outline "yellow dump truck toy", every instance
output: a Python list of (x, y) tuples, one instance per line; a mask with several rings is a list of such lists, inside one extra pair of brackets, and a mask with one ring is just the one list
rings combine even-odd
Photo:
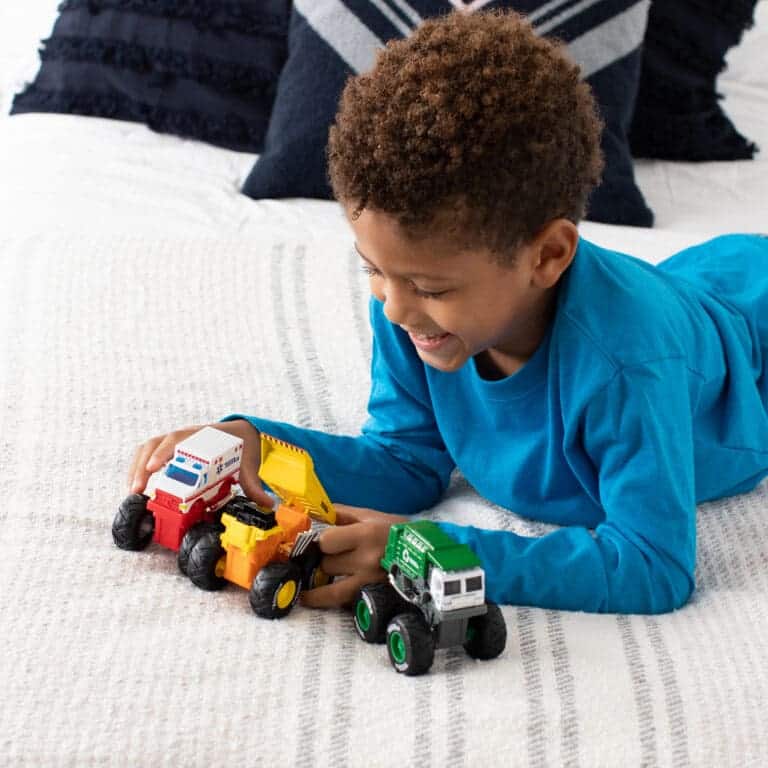
[(335, 523), (335, 511), (314, 470), (312, 458), (306, 450), (262, 433), (259, 476), (280, 499), (273, 509), (268, 509), (238, 495), (223, 508), (219, 523), (200, 523), (191, 528), (183, 538), (178, 555), (179, 568), (199, 587), (208, 590), (219, 590), (229, 581), (249, 590), (249, 601), (256, 615), (267, 618), (278, 618), (288, 614), (303, 589), (309, 589), (329, 581), (319, 568), (321, 555), (311, 523), (312, 519), (331, 524)]

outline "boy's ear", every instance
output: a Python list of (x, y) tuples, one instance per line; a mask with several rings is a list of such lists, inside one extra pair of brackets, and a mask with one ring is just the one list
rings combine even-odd
[(531, 244), (535, 248), (536, 259), (532, 280), (540, 288), (545, 289), (553, 287), (571, 263), (578, 245), (579, 235), (576, 225), (566, 219), (561, 218), (549, 222), (536, 236)]

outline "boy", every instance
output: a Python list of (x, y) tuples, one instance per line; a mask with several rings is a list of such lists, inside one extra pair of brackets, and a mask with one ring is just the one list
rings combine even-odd
[[(266, 500), (257, 478), (259, 429), (308, 448), (332, 500), (356, 506), (340, 508), (340, 525), (321, 536), (325, 571), (347, 577), (305, 594), (306, 604), (321, 606), (348, 604), (362, 584), (384, 578), (379, 563), (390, 524), (438, 502), (455, 467), (487, 498), (518, 513), (563, 526), (540, 539), (441, 523), (450, 534), (473, 547), (485, 565), (489, 600), (588, 611), (663, 612), (683, 606), (694, 588), (696, 503), (749, 490), (768, 473), (768, 240), (751, 235), (720, 238), (674, 256), (658, 268), (580, 240), (576, 226), (600, 174), (599, 124), (591, 94), (559, 46), (536, 36), (526, 22), (512, 13), (461, 15), (426, 22), (410, 39), (389, 44), (370, 73), (349, 81), (329, 141), (329, 169), (336, 197), (346, 210), (373, 293), (370, 308), (374, 339), (369, 418), (358, 438), (335, 436), (254, 417), (232, 416), (217, 426), (245, 437), (242, 488), (252, 499)], [(151, 439), (138, 449), (131, 471), (134, 492), (172, 455), (173, 445), (196, 427)]]

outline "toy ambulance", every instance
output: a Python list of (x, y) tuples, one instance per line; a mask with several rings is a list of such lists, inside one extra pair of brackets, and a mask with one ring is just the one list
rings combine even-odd
[(242, 439), (211, 427), (205, 427), (177, 445), (173, 457), (162, 470), (151, 476), (144, 494), (132, 494), (123, 501), (114, 520), (112, 531), (115, 544), (122, 549), (133, 550), (143, 549), (152, 540), (173, 551), (178, 551), (186, 532), (198, 522), (217, 522), (217, 514), (235, 495), (233, 488), (238, 480), (243, 448)]

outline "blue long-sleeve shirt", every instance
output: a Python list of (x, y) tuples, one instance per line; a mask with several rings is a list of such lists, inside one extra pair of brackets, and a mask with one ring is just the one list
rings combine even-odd
[(422, 363), (406, 334), (386, 319), (381, 302), (371, 299), (370, 312), (374, 336), (369, 417), (358, 437), (336, 436), (259, 418), (246, 417), (256, 428), (308, 448), (332, 500), (408, 515), (437, 503), (455, 466), (485, 498), (527, 517), (563, 526), (539, 538), (441, 523), (445, 530), (474, 549), (485, 565), (488, 598), (498, 602), (577, 610), (617, 612), (665, 612), (685, 604), (694, 587), (696, 503), (752, 489), (768, 472), (768, 239), (752, 236), (726, 236), (683, 251), (657, 267), (581, 240), (573, 263), (561, 279), (554, 320), (534, 356), (517, 373), (500, 380), (483, 380), (472, 359), (456, 372), (444, 373)]

